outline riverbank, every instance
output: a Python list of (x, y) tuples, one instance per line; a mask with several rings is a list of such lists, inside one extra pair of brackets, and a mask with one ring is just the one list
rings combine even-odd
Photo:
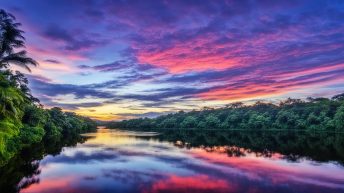
[[(5, 165), (8, 161), (22, 150), (36, 144), (54, 144), (58, 146), (63, 145), (65, 139), (78, 138), (81, 133), (96, 131), (97, 127), (95, 122), (89, 118), (80, 116), (73, 113), (63, 112), (60, 108), (44, 109), (31, 105), (25, 108), (24, 114), (20, 122), (16, 126), (9, 130), (2, 130), (0, 133), (0, 166)], [(0, 125), (4, 121), (0, 120)]]

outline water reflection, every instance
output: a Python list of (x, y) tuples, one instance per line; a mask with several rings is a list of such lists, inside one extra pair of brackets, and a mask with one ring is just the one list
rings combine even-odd
[(246, 152), (254, 152), (257, 156), (270, 157), (277, 154), (283, 155), (282, 159), (286, 159), (289, 161), (298, 161), (305, 158), (316, 161), (321, 162), (335, 161), (343, 165), (344, 165), (344, 134), (319, 132), (318, 133), (310, 132), (286, 132), (288, 131), (278, 132), (264, 131), (258, 132), (251, 131), (247, 132), (241, 131), (212, 131), (184, 130), (177, 131), (167, 130), (157, 137), (162, 141), (169, 141), (176, 142), (176, 145), (180, 147), (193, 148), (204, 148), (208, 151), (217, 150), (215, 149), (219, 146), (224, 149), (229, 156), (244, 156)]
[(32, 184), (40, 182), (39, 174), (41, 173), (40, 164), (39, 160), (43, 159), (45, 155), (56, 155), (60, 154), (63, 147), (65, 146), (74, 147), (78, 143), (83, 143), (90, 137), (84, 137), (72, 136), (69, 138), (64, 138), (63, 141), (50, 142), (46, 142), (34, 145), (30, 147), (23, 149), (22, 152), (10, 160), (8, 164), (0, 168), (0, 188), (1, 192), (9, 193), (13, 192), (17, 192), (21, 189), (26, 188)]
[[(340, 159), (327, 160), (312, 153), (300, 154), (301, 150), (292, 153), (292, 148), (282, 147), (279, 152), (277, 147), (268, 149), (269, 143), (256, 142), (258, 139), (264, 141), (270, 137), (266, 136), (256, 137), (262, 134), (251, 134), (247, 136), (232, 133), (226, 134), (206, 133), (189, 131), (185, 132), (168, 131), (159, 135), (153, 132), (131, 132), (115, 130), (99, 129), (97, 133), (88, 134), (89, 139), (84, 143), (80, 143), (74, 147), (65, 147), (59, 154), (47, 155), (39, 162), (30, 162), (32, 169), (31, 174), (22, 179), (18, 185), (20, 192), (58, 193), (73, 192), (87, 193), (104, 192), (138, 192), (147, 193), (170, 192), (270, 192), (344, 192), (344, 169)], [(330, 157), (340, 158), (340, 151), (336, 151), (335, 155), (326, 154)], [(253, 139), (250, 148), (248, 142), (242, 142), (243, 138)], [(330, 147), (332, 142), (325, 144)], [(234, 139), (240, 139), (237, 143)], [(281, 134), (280, 138), (286, 137)], [(257, 143), (261, 146), (252, 145)], [(314, 161), (313, 157), (319, 161)]]

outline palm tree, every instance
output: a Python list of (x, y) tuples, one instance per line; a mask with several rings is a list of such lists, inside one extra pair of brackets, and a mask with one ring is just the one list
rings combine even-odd
[(37, 62), (31, 58), (27, 56), (25, 50), (17, 51), (15, 49), (25, 48), (25, 39), (23, 35), (24, 32), (18, 28), (22, 25), (16, 22), (14, 16), (1, 9), (0, 10), (0, 68), (8, 68), (10, 64), (14, 64), (25, 68), (30, 71), (29, 65), (37, 66)]
[(27, 86), (27, 79), (19, 72), (14, 73), (8, 68), (10, 64), (14, 64), (25, 68), (30, 71), (29, 65), (37, 66), (37, 62), (31, 58), (27, 56), (25, 50), (17, 50), (20, 49), (25, 48), (25, 39), (22, 34), (25, 33), (18, 28), (22, 25), (16, 22), (14, 16), (1, 9), (0, 10), (0, 120), (7, 118), (17, 119), (21, 117), (23, 106), (23, 104), (33, 98), (31, 95)]

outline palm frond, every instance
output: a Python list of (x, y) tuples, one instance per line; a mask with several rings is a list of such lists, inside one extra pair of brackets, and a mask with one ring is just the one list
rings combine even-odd
[(31, 71), (31, 70), (28, 65), (30, 65), (37, 66), (38, 64), (36, 61), (31, 58), (26, 56), (26, 51), (22, 51), (8, 55), (4, 57), (0, 60), (0, 64), (15, 64), (22, 67), (26, 68), (30, 73)]

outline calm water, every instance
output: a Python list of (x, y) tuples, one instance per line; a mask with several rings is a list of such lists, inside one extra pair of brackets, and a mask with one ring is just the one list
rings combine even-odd
[[(56, 156), (48, 155), (44, 156), (42, 160), (33, 162), (37, 168), (34, 173), (21, 180), (17, 186), (21, 188), (20, 192), (27, 193), (58, 193), (135, 192), (149, 193), (166, 192), (235, 192), (264, 193), (302, 192), (323, 193), (330, 192), (337, 193), (344, 192), (344, 166), (337, 161), (322, 160), (321, 155), (311, 154), (306, 156), (294, 155), (287, 155), (274, 151), (263, 150), (259, 151), (231, 145), (198, 145), (194, 146), (178, 139), (178, 135), (173, 137), (158, 136), (153, 132), (132, 132), (116, 130), (99, 129), (97, 133), (86, 134), (89, 138), (86, 142), (78, 144), (74, 147), (66, 147)], [(322, 161), (312, 161), (312, 156)], [(180, 139), (187, 138), (189, 136), (180, 136)], [(287, 152), (291, 150), (280, 150)]]

